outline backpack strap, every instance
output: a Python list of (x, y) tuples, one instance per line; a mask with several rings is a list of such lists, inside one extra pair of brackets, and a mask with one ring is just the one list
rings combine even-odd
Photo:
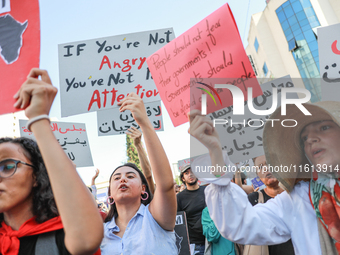
[(258, 203), (264, 203), (264, 197), (262, 192), (260, 191), (258, 191), (259, 196), (258, 199)]
[(35, 255), (59, 255), (59, 250), (56, 243), (56, 233), (57, 232), (53, 231), (51, 232), (40, 234), (37, 240), (36, 246), (35, 249)]

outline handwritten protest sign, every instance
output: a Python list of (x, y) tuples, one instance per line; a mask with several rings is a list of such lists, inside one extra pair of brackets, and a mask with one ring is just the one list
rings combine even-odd
[[(130, 111), (120, 112), (118, 107), (113, 109), (111, 109), (97, 112), (98, 136), (105, 136), (110, 135), (125, 134), (128, 129), (132, 127), (140, 128), (138, 124), (135, 121), (131, 112)], [(163, 131), (164, 127), (162, 119), (161, 101), (158, 101), (145, 104), (146, 111), (151, 123), (156, 131)]]
[(61, 116), (66, 116), (113, 108), (117, 107), (117, 103), (127, 96), (131, 92), (138, 94), (145, 102), (160, 101), (159, 93), (155, 86), (146, 63), (146, 58), (174, 38), (173, 28), (142, 32), (76, 42), (58, 45), (61, 106)]
[(38, 0), (26, 0), (18, 1), (2, 0), (0, 6), (0, 68), (1, 72), (0, 95), (0, 99), (1, 105), (0, 110), (0, 114), (9, 113), (17, 110), (13, 107), (15, 101), (12, 96), (17, 92), (29, 73), (31, 68), (39, 66), (40, 50), (40, 29), (39, 6)]
[[(78, 167), (93, 166), (93, 162), (88, 139), (85, 127), (85, 124), (81, 123), (52, 122), (51, 122), (50, 126), (56, 138), (63, 149), (67, 155), (73, 162)], [(35, 139), (33, 133), (29, 131), (26, 127), (27, 120), (19, 120), (20, 130), (20, 135), (23, 137), (27, 137)]]
[(176, 218), (175, 229), (174, 228), (176, 239), (176, 244), (178, 251), (178, 255), (186, 255), (191, 254), (190, 252), (189, 239), (187, 223), (186, 215), (184, 211), (179, 211), (181, 212), (177, 212)]
[(340, 74), (339, 70), (340, 64), (340, 24), (336, 24), (326, 27), (318, 28), (319, 61), (320, 65), (321, 87), (322, 101), (340, 101)]
[[(174, 125), (177, 126), (188, 121), (186, 114), (193, 108), (200, 109), (200, 98), (202, 91), (196, 88), (196, 83), (191, 83), (190, 78), (194, 78), (196, 82), (200, 82), (202, 78), (210, 78), (215, 77), (226, 78), (230, 78), (228, 82), (238, 87), (247, 95), (246, 87), (253, 87), (253, 97), (258, 96), (262, 94), (261, 89), (256, 79), (252, 79), (255, 75), (248, 58), (244, 50), (236, 24), (228, 4), (226, 4), (181, 35), (147, 58), (147, 63), (160, 94), (160, 96), (168, 112)], [(221, 100), (218, 110), (231, 105), (232, 101)], [(225, 94), (221, 94), (220, 97), (223, 98)], [(223, 92), (229, 95), (228, 91)]]
[[(262, 116), (256, 115), (251, 112), (248, 107), (244, 107), (244, 115), (233, 115), (233, 106), (231, 106), (207, 115), (212, 119), (219, 119), (221, 120), (220, 124), (216, 124), (215, 127), (219, 135), (223, 150), (227, 151), (228, 155), (232, 162), (240, 162), (263, 154), (262, 134), (265, 123), (268, 121), (270, 115)], [(281, 105), (281, 88), (287, 88), (294, 87), (293, 80), (288, 76), (280, 78), (260, 85), (264, 94), (253, 99), (252, 103), (255, 109), (260, 110), (267, 110), (273, 107), (276, 108)], [(273, 105), (273, 88), (277, 88), (277, 105)], [(298, 98), (297, 93), (288, 93), (287, 98), (291, 99)], [(289, 121), (284, 125), (294, 125), (295, 123)], [(280, 123), (275, 122), (275, 125), (282, 125)], [(245, 102), (246, 106), (250, 102)], [(228, 122), (224, 123), (226, 119)]]

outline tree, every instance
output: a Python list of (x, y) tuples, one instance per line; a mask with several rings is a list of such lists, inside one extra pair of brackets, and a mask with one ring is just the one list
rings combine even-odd
[(137, 150), (135, 146), (132, 138), (128, 135), (126, 135), (126, 139), (127, 155), (127, 162), (133, 163), (140, 169), (141, 169), (140, 162), (138, 155)]

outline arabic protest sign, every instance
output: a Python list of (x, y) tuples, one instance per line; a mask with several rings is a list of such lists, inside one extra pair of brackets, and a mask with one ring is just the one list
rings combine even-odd
[(340, 101), (340, 74), (339, 70), (340, 62), (340, 24), (336, 24), (326, 27), (318, 28), (319, 59), (320, 67), (321, 85), (322, 101)]
[[(248, 58), (244, 50), (236, 24), (228, 4), (226, 4), (181, 35), (147, 58), (148, 65), (163, 102), (168, 112), (175, 127), (188, 121), (186, 113), (193, 109), (200, 109), (200, 98), (202, 91), (196, 88), (196, 83), (191, 83), (190, 78), (194, 78), (196, 82), (200, 82), (202, 78), (210, 78), (214, 77), (225, 78), (232, 78), (227, 82), (239, 87), (247, 95), (246, 87), (253, 87), (254, 97), (258, 96), (262, 94), (261, 89), (256, 79), (252, 79), (255, 75)], [(231, 102), (226, 100), (220, 102), (219, 108), (215, 110), (230, 106)], [(224, 97), (223, 93), (220, 97)]]
[[(77, 123), (55, 122), (51, 122), (50, 126), (56, 138), (63, 149), (67, 155), (73, 162), (78, 167), (93, 166), (93, 162), (88, 139), (84, 123)], [(27, 120), (19, 120), (20, 132), (21, 137), (27, 137), (35, 139), (33, 133), (29, 131), (26, 127)]]
[(188, 232), (186, 215), (184, 211), (179, 211), (181, 212), (177, 212), (176, 219), (175, 228), (174, 228), (176, 239), (176, 244), (178, 251), (178, 255), (186, 255), (190, 254), (189, 237)]
[[(244, 115), (233, 115), (233, 106), (231, 106), (207, 115), (213, 120), (218, 119), (222, 120), (215, 127), (219, 135), (223, 150), (227, 152), (229, 157), (232, 162), (241, 162), (263, 154), (262, 136), (264, 125), (269, 118), (270, 114), (261, 116), (251, 113), (248, 107), (244, 107)], [(263, 95), (257, 97), (252, 100), (252, 104), (256, 110), (267, 110), (273, 107), (276, 108), (281, 105), (281, 88), (290, 88), (294, 87), (293, 80), (288, 76), (287, 76), (265, 83), (261, 85)], [(297, 99), (298, 97), (297, 93), (289, 93), (285, 96), (290, 99)], [(277, 95), (277, 105), (273, 104), (273, 95)], [(295, 124), (288, 121), (284, 125), (291, 125)], [(277, 93), (278, 94), (273, 93), (273, 88), (277, 88)], [(245, 102), (246, 106), (250, 102)], [(281, 125), (281, 123), (276, 123), (276, 125)]]
[[(118, 107), (113, 109), (111, 109), (97, 112), (98, 136), (116, 135), (121, 134), (125, 134), (127, 130), (133, 126), (140, 130), (139, 125), (135, 121), (131, 112), (130, 111), (120, 112)], [(147, 114), (153, 126), (156, 131), (163, 131), (164, 127), (162, 117), (161, 105), (161, 101), (155, 101), (157, 102), (146, 103), (145, 106)]]
[(16, 110), (13, 106), (15, 102), (13, 96), (19, 89), (22, 84), (26, 79), (32, 67), (39, 67), (40, 49), (40, 29), (39, 6), (38, 0), (28, 0), (16, 1), (4, 0), (0, 2), (0, 71), (1, 69), (0, 97), (1, 105), (0, 110), (0, 114), (8, 113), (16, 111)]
[(113, 108), (117, 107), (117, 103), (127, 96), (129, 93), (134, 92), (140, 96), (144, 102), (150, 102), (160, 100), (159, 93), (155, 86), (146, 63), (146, 58), (174, 38), (174, 33), (172, 28), (167, 29), (163, 29), (109, 37), (62, 44), (58, 46), (61, 105), (61, 117)]
[(182, 169), (182, 168), (188, 164), (191, 164), (195, 158), (199, 157), (197, 156), (189, 158), (188, 158), (181, 160), (178, 161), (178, 167), (180, 173)]

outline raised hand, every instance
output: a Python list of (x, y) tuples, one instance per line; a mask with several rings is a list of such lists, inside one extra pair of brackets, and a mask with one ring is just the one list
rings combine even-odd
[[(53, 87), (49, 76), (47, 71), (36, 68), (33, 68), (28, 76), (26, 81), (22, 85), (18, 92), (13, 96), (17, 100), (13, 107), (25, 110), (25, 114), (29, 119), (44, 114), (48, 115), (54, 99), (58, 91), (56, 87)], [(41, 79), (38, 78), (41, 77)]]
[(218, 134), (215, 129), (213, 125), (213, 123), (208, 117), (204, 116), (201, 115), (199, 110), (194, 110), (188, 113), (188, 115), (190, 126), (188, 132), (210, 150), (217, 149), (217, 148), (221, 149), (221, 145), (220, 143)]
[(140, 144), (141, 144), (141, 140), (142, 134), (137, 128), (133, 127), (131, 127), (131, 128), (127, 130), (129, 131), (125, 133), (129, 135), (130, 135), (134, 142), (135, 147), (136, 146)]
[(149, 120), (148, 119), (146, 111), (144, 104), (142, 100), (138, 95), (134, 93), (131, 93), (120, 102), (118, 104), (120, 107), (120, 112), (122, 112), (126, 110), (130, 110), (133, 116), (133, 117), (139, 126), (145, 125), (145, 124), (149, 123), (151, 124)]

